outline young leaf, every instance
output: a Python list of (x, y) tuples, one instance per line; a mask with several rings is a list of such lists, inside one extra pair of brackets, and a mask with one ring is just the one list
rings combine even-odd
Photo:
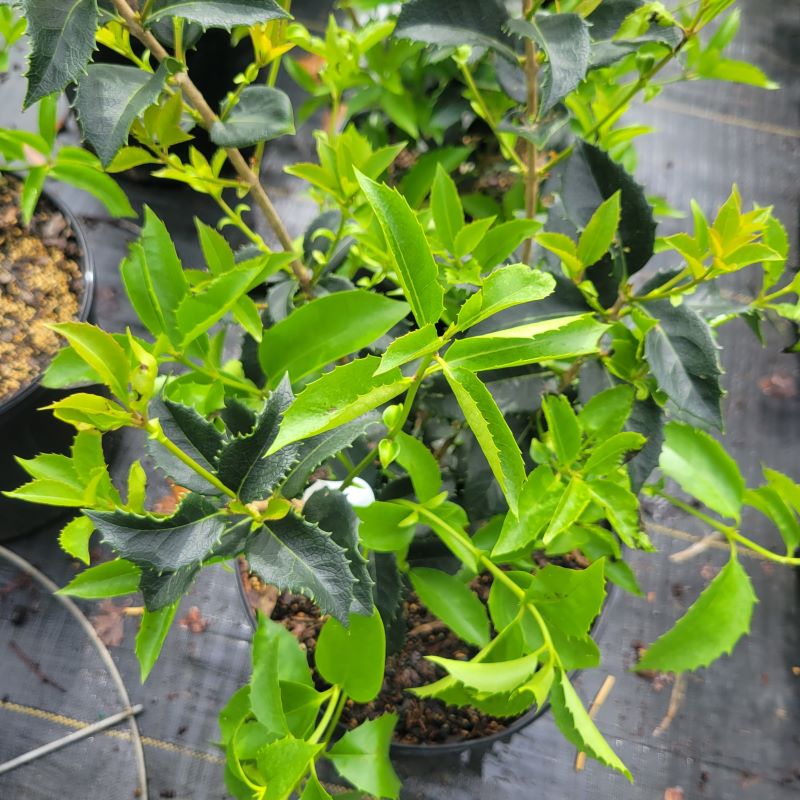
[[(259, 359), (263, 370), (274, 386), (287, 371), (294, 382), (349, 354), (357, 352), (383, 335), (408, 314), (409, 304), (392, 300), (379, 294), (360, 290), (353, 290), (325, 295), (301, 306), (280, 322), (264, 331), (259, 349)], [(309, 331), (325, 331), (324, 335), (308, 336)]]
[(485, 607), (471, 589), (461, 580), (440, 570), (420, 567), (411, 570), (409, 574), (414, 589), (422, 603), (446, 625), (463, 640), (479, 647), (485, 647), (489, 641), (489, 622)]
[(329, 683), (340, 686), (355, 702), (366, 703), (374, 699), (380, 690), (383, 680), (386, 650), (384, 627), (378, 611), (373, 609), (371, 617), (351, 613), (347, 629), (337, 619), (331, 618), (325, 624), (319, 636), (315, 651), (315, 663), (318, 671)]
[(505, 309), (514, 306), (543, 299), (551, 294), (555, 286), (555, 281), (549, 274), (533, 269), (523, 264), (516, 264), (494, 270), (484, 281), (482, 287), (465, 302), (460, 311), (457, 320), (457, 325), (460, 330), (464, 330)]
[(333, 800), (332, 797), (322, 785), (316, 775), (312, 773), (305, 785), (300, 800)]
[(315, 744), (289, 736), (270, 743), (259, 750), (257, 759), (258, 769), (268, 787), (268, 792), (263, 795), (264, 800), (282, 800), (289, 797), (296, 786), (309, 769), (309, 764), (325, 746), (321, 744)]
[(543, 536), (543, 544), (548, 545), (561, 533), (579, 520), (591, 500), (591, 496), (585, 482), (577, 476), (573, 476), (554, 511), (552, 518)]
[(442, 485), (442, 478), (438, 463), (429, 449), (421, 441), (406, 433), (400, 432), (395, 439), (398, 449), (396, 460), (409, 474), (416, 495), (419, 502), (424, 503), (432, 499), (440, 492)]
[(519, 447), (501, 412), (485, 385), (472, 372), (447, 364), (445, 368), (445, 375), (470, 428), (475, 436), (504, 495), (513, 513), (517, 514), (519, 494), (525, 479), (525, 470)]
[(165, 518), (148, 515), (139, 515), (117, 509), (112, 512), (87, 511), (86, 515), (93, 521), (104, 542), (122, 557), (141, 567), (151, 567), (156, 570), (174, 571), (182, 567), (202, 562), (220, 539), (226, 527), (225, 516), (212, 504), (200, 495), (188, 494), (174, 515)]
[(352, 421), (395, 397), (411, 385), (413, 379), (404, 377), (398, 367), (378, 376), (374, 374), (380, 362), (377, 357), (369, 356), (337, 367), (306, 387), (298, 396), (285, 414), (278, 437), (267, 453), (268, 456), (287, 445), (327, 431)]
[(531, 654), (518, 659), (504, 661), (482, 662), (453, 660), (436, 656), (427, 656), (429, 660), (443, 668), (458, 681), (471, 689), (492, 694), (511, 691), (518, 688), (532, 677), (539, 664), (539, 656)]
[(185, 296), (176, 311), (175, 317), (178, 328), (182, 334), (181, 347), (185, 348), (193, 341), (205, 333), (245, 298), (245, 293), (250, 290), (264, 272), (264, 264), (259, 260), (255, 260), (211, 279), (191, 294)]
[(540, 221), (527, 219), (513, 219), (506, 222), (492, 226), (473, 250), (473, 256), (484, 272), (493, 268), (510, 257), (524, 240), (530, 238), (542, 228)]
[(305, 520), (291, 514), (283, 519), (271, 521), (253, 534), (248, 541), (245, 555), (252, 570), (261, 580), (282, 589), (304, 594), (315, 602), (324, 614), (330, 614), (346, 624), (353, 599), (355, 579), (350, 570), (344, 549), (337, 544), (329, 534)]
[(140, 240), (132, 245), (129, 254), (120, 267), (124, 285), (133, 306), (141, 320), (155, 337), (162, 333), (167, 333), (171, 343), (177, 347), (184, 338), (176, 319), (176, 311), (184, 297), (189, 293), (189, 287), (174, 245), (164, 224), (146, 205), (144, 211), (145, 220)]
[(749, 577), (734, 554), (727, 564), (704, 590), (697, 600), (671, 630), (664, 634), (648, 648), (637, 666), (636, 670), (655, 670), (669, 672), (681, 672), (706, 667), (722, 655), (731, 653), (741, 637), (749, 632), (752, 613), (757, 599)]
[(438, 164), (431, 194), (431, 207), (437, 234), (448, 249), (453, 252), (455, 248), (454, 243), (456, 236), (464, 225), (464, 213), (458, 191), (454, 182), (440, 164)]
[(127, 354), (112, 336), (94, 325), (80, 322), (65, 322), (53, 326), (58, 333), (65, 337), (76, 353), (96, 372), (103, 382), (121, 402), (127, 403), (130, 366)]
[(380, 365), (374, 374), (380, 375), (394, 368), (435, 352), (444, 344), (444, 339), (437, 334), (435, 325), (429, 323), (394, 340), (383, 354)]
[(675, 306), (665, 300), (647, 305), (659, 323), (647, 333), (645, 340), (645, 355), (660, 389), (669, 397), (669, 407), (684, 421), (722, 429), (721, 399), (723, 394), (720, 382), (721, 370), (719, 362), (718, 349), (709, 326), (699, 315), (684, 304)]
[(621, 193), (618, 189), (609, 199), (604, 201), (594, 213), (580, 236), (577, 253), (582, 265), (591, 266), (601, 259), (609, 250), (613, 243), (620, 220), (621, 208)]
[(634, 390), (631, 386), (622, 384), (596, 394), (583, 406), (578, 415), (578, 419), (586, 439), (605, 440), (621, 432), (633, 408)]
[(80, 573), (66, 586), (59, 590), (60, 594), (87, 599), (99, 599), (125, 595), (135, 593), (138, 589), (141, 571), (137, 566), (123, 559), (115, 559), (87, 569)]
[(360, 790), (378, 798), (387, 798), (395, 800), (399, 797), (400, 783), (389, 758), (389, 750), (393, 730), (398, 718), (395, 714), (385, 714), (377, 719), (364, 722), (356, 728), (348, 731), (330, 747), (327, 756), (341, 775)]
[(66, 553), (78, 559), (88, 566), (90, 562), (89, 545), (90, 538), (94, 530), (94, 526), (90, 520), (83, 516), (78, 516), (69, 522), (62, 530), (59, 536), (59, 544)]
[(676, 422), (670, 422), (665, 429), (665, 440), (659, 464), (664, 473), (675, 480), (684, 490), (721, 515), (739, 521), (745, 490), (745, 482), (735, 462), (718, 442), (704, 432)]
[(560, 464), (567, 467), (573, 463), (579, 453), (582, 439), (580, 427), (576, 416), (567, 397), (563, 395), (550, 395), (542, 399), (542, 406), (548, 426), (548, 431)]
[(647, 438), (638, 433), (628, 431), (617, 434), (607, 439), (595, 447), (584, 464), (583, 471), (585, 475), (604, 475), (618, 468), (621, 464), (623, 458), (626, 454), (639, 449), (646, 443)]
[(155, 0), (147, 17), (148, 27), (165, 18), (180, 17), (197, 23), (204, 28), (213, 27), (229, 30), (236, 26), (248, 26), (260, 24), (276, 19), (286, 18), (290, 15), (274, 0)]
[(593, 502), (597, 503), (604, 511), (609, 522), (619, 537), (628, 546), (651, 551), (652, 546), (646, 533), (642, 532), (639, 517), (639, 506), (637, 496), (623, 486), (610, 480), (590, 479), (586, 484), (591, 493)]
[(407, 507), (387, 502), (377, 501), (368, 506), (356, 508), (356, 513), (360, 520), (359, 537), (364, 546), (369, 550), (383, 553), (402, 552), (407, 549), (414, 537), (416, 524), (404, 524), (408, 518), (410, 513)]
[(288, 730), (281, 699), (279, 667), (279, 643), (277, 627), (267, 618), (260, 615), (257, 628), (253, 638), (252, 655), (252, 673), (250, 681), (250, 701), (252, 710), (257, 720), (273, 734), (279, 736), (287, 734)]
[(141, 683), (145, 682), (160, 653), (178, 607), (177, 603), (170, 606), (166, 606), (156, 611), (145, 610), (136, 639), (135, 649), (141, 672)]
[(256, 421), (255, 426), (246, 435), (234, 438), (223, 446), (218, 458), (218, 476), (225, 485), (235, 491), (240, 500), (247, 503), (268, 498), (287, 474), (295, 459), (295, 452), (291, 445), (265, 459), (265, 454), (277, 437), (281, 419), (293, 399), (289, 383), (286, 379), (271, 393)]
[(79, 430), (84, 430), (88, 428), (95, 428), (102, 431), (109, 431), (136, 424), (133, 416), (116, 403), (98, 395), (83, 393), (75, 393), (42, 408), (51, 410), (56, 418), (74, 425)]
[(598, 341), (608, 327), (596, 321), (592, 315), (582, 315), (542, 321), (485, 335), (468, 337), (454, 342), (444, 355), (449, 365), (474, 372), (520, 366), (551, 360), (569, 359), (598, 352)]
[(403, 196), (386, 186), (377, 183), (358, 172), (358, 181), (383, 231), (397, 267), (397, 277), (419, 326), (429, 323), (436, 323), (443, 312), (443, 289), (438, 280), (438, 270), (423, 230), (414, 213)]
[(64, 89), (68, 83), (75, 81), (85, 70), (95, 46), (95, 32), (98, 21), (97, 0), (24, 0), (22, 7), (24, 17), (28, 22), (28, 32), (32, 46), (27, 75), (28, 86), (24, 104), (25, 109), (41, 98)]
[(576, 747), (601, 763), (622, 773), (632, 782), (631, 774), (605, 740), (586, 711), (578, 695), (563, 670), (557, 669), (550, 695), (553, 715), (558, 726), (565, 738)]
[(783, 497), (774, 485), (768, 485), (753, 489), (748, 489), (744, 496), (744, 502), (758, 510), (774, 523), (786, 545), (788, 554), (792, 554), (800, 545), (800, 524), (788, 500)]
[(215, 120), (210, 131), (210, 137), (213, 143), (220, 147), (229, 148), (238, 148), (247, 147), (282, 136), (295, 133), (295, 129), (291, 101), (286, 92), (264, 85), (252, 85), (245, 88), (231, 111), (224, 120)]
[(108, 167), (121, 147), (126, 144), (131, 126), (143, 111), (158, 100), (171, 70), (169, 62), (165, 60), (153, 75), (136, 67), (113, 64), (92, 64), (78, 82), (74, 106), (84, 139), (90, 143), (104, 167)]

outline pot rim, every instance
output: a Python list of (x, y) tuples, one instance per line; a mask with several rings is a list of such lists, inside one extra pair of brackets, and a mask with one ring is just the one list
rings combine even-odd
[[(96, 280), (96, 272), (94, 262), (82, 224), (66, 203), (46, 186), (42, 192), (42, 196), (60, 213), (66, 218), (72, 230), (73, 235), (81, 251), (81, 255), (77, 259), (83, 278), (83, 289), (78, 312), (76, 317), (77, 321), (84, 322), (88, 319), (93, 304)], [(43, 372), (40, 372), (35, 378), (12, 394), (0, 401), (0, 416), (4, 415), (21, 404), (40, 388)], [(11, 173), (15, 177), (19, 179), (18, 175)]]
[[(426, 757), (444, 754), (456, 754), (475, 749), (487, 749), (497, 742), (506, 740), (523, 729), (549, 711), (550, 705), (549, 699), (540, 707), (530, 709), (512, 721), (502, 730), (487, 736), (450, 742), (436, 743), (413, 744), (391, 741), (390, 752), (398, 756), (421, 756)], [(600, 636), (607, 623), (609, 607), (619, 589), (613, 582), (607, 581), (606, 596), (599, 614), (594, 621), (589, 632), (592, 636)], [(257, 618), (247, 599), (244, 586), (243, 574), (240, 568), (241, 563), (238, 557), (234, 562), (234, 571), (240, 600), (245, 609), (251, 628), (255, 631), (257, 624)], [(570, 679), (582, 671), (580, 668), (569, 672)]]

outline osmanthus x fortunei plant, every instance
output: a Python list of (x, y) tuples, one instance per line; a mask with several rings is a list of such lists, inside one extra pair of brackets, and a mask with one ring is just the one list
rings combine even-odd
[[(732, 0), (702, 0), (673, 13), (659, 3), (618, 0), (522, 4), (516, 17), (500, 2), (408, 0), (397, 18), (346, 31), (332, 22), (323, 42), (290, 20), (287, 5), (267, 0), (23, 1), (31, 43), (28, 104), (76, 84), (75, 107), (85, 141), (110, 171), (146, 165), (211, 197), (251, 246), (235, 252), (215, 228), (197, 222), (204, 267), (182, 265), (165, 226), (150, 209), (121, 269), (127, 294), (148, 335), (112, 334), (79, 322), (57, 326), (68, 343), (48, 369), (44, 383), (61, 388), (104, 384), (106, 395), (78, 391), (50, 406), (53, 414), (77, 428), (71, 455), (44, 455), (22, 462), (32, 480), (11, 494), (20, 499), (82, 509), (59, 536), (64, 550), (89, 564), (89, 539), (96, 530), (117, 557), (81, 572), (64, 591), (85, 599), (143, 593), (145, 610), (136, 648), (146, 678), (159, 653), (180, 601), (202, 568), (241, 555), (264, 582), (311, 597), (326, 618), (315, 653), (318, 689), (300, 646), (277, 623), (259, 621), (251, 682), (233, 697), (220, 718), (229, 789), (240, 797), (329, 797), (316, 772), (324, 758), (361, 793), (396, 798), (400, 786), (388, 760), (393, 715), (363, 723), (331, 744), (344, 704), (370, 702), (381, 688), (387, 646), (397, 646), (405, 584), (476, 653), (468, 662), (438, 658), (442, 679), (414, 693), (508, 718), (549, 702), (564, 737), (602, 763), (630, 775), (591, 721), (569, 679), (568, 671), (600, 663), (590, 629), (605, 600), (607, 579), (638, 593), (623, 548), (653, 549), (640, 523), (637, 495), (656, 465), (709, 510), (702, 513), (656, 483), (645, 487), (708, 522), (730, 542), (731, 560), (674, 628), (651, 646), (640, 666), (668, 671), (698, 669), (731, 650), (749, 626), (755, 595), (736, 554), (743, 547), (790, 566), (800, 539), (800, 488), (788, 477), (765, 469), (763, 487), (746, 488), (737, 467), (705, 429), (722, 428), (717, 326), (743, 316), (755, 327), (771, 314), (797, 318), (796, 281), (785, 279), (789, 240), (769, 208), (746, 208), (736, 189), (712, 219), (693, 203), (693, 231), (657, 239), (653, 208), (629, 171), (637, 128), (618, 124), (633, 98), (657, 93), (660, 79), (724, 78), (769, 85), (762, 73), (723, 55), (739, 24)], [(411, 167), (396, 163), (405, 143), (374, 140), (374, 128), (340, 124), (365, 62), (379, 85), (362, 106), (398, 119), (398, 86), (376, 80), (409, 39), (423, 79), (430, 58), (437, 79), (456, 87), (491, 134), (511, 188), (501, 204), (468, 182), (467, 148), (425, 151)], [(289, 70), (330, 105), (332, 123), (316, 134), (319, 160), (287, 168), (308, 182), (321, 211), (301, 242), (293, 243), (258, 173), (267, 140), (293, 132), (291, 103), (275, 85), (285, 54), (296, 44), (324, 59), (317, 77)], [(210, 107), (186, 71), (185, 53), (207, 27), (222, 27), (252, 41), (254, 57), (218, 110)], [(121, 428), (139, 430), (158, 469), (187, 492), (173, 515), (158, 515), (146, 508), (147, 474), (136, 460), (123, 487), (114, 485), (102, 452), (102, 435)], [(785, 556), (767, 550), (739, 530), (742, 506), (752, 505), (774, 523), (786, 542)], [(365, 476), (380, 499), (353, 511), (342, 491), (319, 491), (302, 501), (309, 480), (325, 473), (344, 487)], [(762, 270), (761, 290), (748, 304), (728, 304), (715, 288), (717, 279), (747, 268)], [(414, 543), (432, 535), (460, 564), (455, 574), (416, 565)], [(435, 143), (442, 130), (411, 122), (400, 115), (419, 152)], [(273, 249), (248, 221), (250, 205), (262, 213), (280, 247)], [(218, 150), (208, 159), (190, 145), (195, 126), (204, 127)], [(96, 44), (128, 59), (129, 65), (91, 63)], [(493, 580), (485, 606), (468, 586), (483, 572)], [(675, 266), (667, 271), (644, 270), (657, 251)], [(568, 554), (586, 568), (568, 569), (552, 562)], [(226, 358), (233, 341), (241, 341), (240, 358)], [(711, 38), (700, 33), (720, 18)], [(189, 142), (187, 159), (174, 149)]]

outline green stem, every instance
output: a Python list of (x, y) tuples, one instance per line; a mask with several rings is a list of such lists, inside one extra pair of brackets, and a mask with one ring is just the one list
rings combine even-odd
[(309, 741), (313, 744), (319, 743), (328, 729), (329, 724), (333, 719), (341, 697), (343, 694), (341, 689), (338, 685), (332, 686), (331, 695), (325, 713), (315, 729)]
[(514, 149), (506, 146), (492, 114), (487, 105), (485, 99), (478, 88), (475, 82), (468, 65), (464, 62), (460, 60), (459, 65), (464, 79), (483, 115), (484, 120), (489, 126), (497, 140), (502, 151), (509, 160), (513, 161), (524, 175), (527, 170), (526, 165)]
[(144, 427), (151, 437), (160, 444), (173, 455), (216, 488), (232, 499), (236, 499), (236, 494), (226, 486), (215, 476), (195, 461), (168, 438), (164, 432), (159, 421), (155, 420), (149, 420)]
[(271, 252), (260, 235), (251, 229), (221, 196), (215, 196), (216, 202), (233, 224), (256, 246), (262, 251), (268, 254)]
[(741, 544), (759, 554), (770, 560), (780, 564), (794, 566), (800, 566), (800, 558), (789, 556), (780, 556), (767, 549), (736, 531), (732, 531), (730, 535), (730, 539)]

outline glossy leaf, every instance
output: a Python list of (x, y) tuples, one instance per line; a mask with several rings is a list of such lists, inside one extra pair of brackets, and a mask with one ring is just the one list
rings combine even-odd
[(493, 693), (507, 692), (518, 688), (530, 679), (538, 667), (539, 661), (538, 655), (531, 655), (508, 661), (486, 662), (462, 661), (433, 656), (427, 656), (429, 660), (443, 668), (458, 681), (470, 688), (480, 692)]
[(484, 281), (482, 287), (465, 302), (458, 315), (457, 324), (460, 330), (464, 330), (505, 309), (513, 306), (540, 300), (550, 295), (555, 287), (555, 282), (552, 276), (523, 264), (515, 264), (495, 270)]
[(647, 305), (659, 323), (648, 332), (645, 341), (645, 355), (660, 389), (669, 397), (669, 407), (682, 420), (707, 427), (722, 428), (721, 398), (723, 393), (720, 382), (721, 370), (719, 362), (718, 349), (709, 326), (700, 316), (685, 305), (673, 306), (668, 302), (661, 301)]
[(439, 163), (431, 191), (431, 209), (437, 234), (445, 245), (453, 252), (455, 239), (465, 222), (463, 210), (457, 187), (452, 179)]
[[(345, 356), (357, 352), (382, 336), (407, 315), (409, 310), (408, 304), (389, 299), (380, 294), (359, 290), (353, 290), (325, 295), (299, 307), (282, 321), (264, 331), (259, 351), (260, 365), (274, 386), (287, 371), (294, 382)], [(324, 335), (310, 335), (311, 331), (324, 332)]]
[(126, 144), (131, 125), (148, 107), (156, 102), (164, 88), (171, 67), (166, 60), (159, 67), (155, 74), (151, 74), (136, 67), (113, 64), (92, 64), (78, 82), (74, 105), (84, 139), (88, 142), (99, 157), (104, 167), (108, 167), (120, 149)]
[(518, 445), (503, 416), (485, 385), (471, 372), (457, 367), (453, 368), (448, 365), (445, 370), (445, 376), (465, 416), (467, 423), (475, 436), (512, 511), (517, 513), (519, 495), (525, 479), (525, 469)]
[(659, 464), (665, 475), (672, 478), (688, 493), (724, 517), (739, 520), (745, 489), (745, 482), (735, 462), (718, 442), (704, 432), (679, 423), (672, 422), (665, 427), (665, 440)]
[(58, 593), (85, 599), (100, 599), (131, 594), (137, 591), (141, 572), (139, 568), (130, 562), (123, 559), (115, 559), (87, 569), (80, 573), (66, 586), (61, 589)]
[(409, 517), (409, 508), (392, 503), (377, 501), (368, 506), (354, 509), (360, 520), (359, 536), (364, 546), (370, 550), (383, 553), (402, 552), (408, 548), (415, 534), (416, 524), (407, 525), (403, 524)]
[(444, 339), (437, 334), (435, 325), (430, 323), (393, 340), (381, 358), (381, 362), (375, 374), (380, 375), (394, 368), (435, 352), (444, 344)]
[(433, 455), (423, 442), (404, 432), (400, 432), (395, 439), (398, 449), (396, 460), (406, 471), (410, 477), (418, 500), (423, 503), (433, 499), (442, 489), (442, 478), (438, 463)]
[(596, 394), (585, 403), (578, 414), (578, 420), (586, 438), (600, 441), (611, 437), (621, 432), (633, 408), (634, 392), (633, 387), (621, 384)]
[(323, 744), (318, 744), (288, 736), (268, 744), (259, 750), (257, 761), (259, 773), (263, 776), (267, 788), (262, 800), (282, 800), (289, 797), (295, 787), (308, 770), (309, 764), (323, 748)]
[(731, 653), (739, 639), (749, 632), (752, 613), (757, 600), (750, 579), (738, 560), (734, 555), (674, 627), (648, 648), (637, 666), (637, 670), (656, 670), (668, 672), (681, 672), (706, 667), (722, 655)]
[(609, 250), (614, 241), (620, 220), (621, 191), (617, 191), (607, 200), (602, 203), (594, 213), (581, 234), (578, 244), (577, 255), (583, 265), (591, 266), (601, 259)]
[(252, 661), (253, 665), (250, 683), (250, 703), (252, 711), (259, 723), (265, 726), (270, 733), (280, 736), (288, 733), (287, 721), (282, 706), (280, 686), (278, 632), (276, 624), (264, 617), (260, 617), (253, 639)]
[(632, 782), (631, 774), (605, 740), (588, 714), (575, 690), (563, 670), (557, 669), (550, 696), (554, 719), (565, 738), (576, 747), (601, 763), (622, 773)]
[(356, 728), (348, 731), (330, 747), (327, 756), (341, 775), (360, 790), (378, 798), (387, 798), (395, 800), (399, 797), (400, 783), (389, 758), (389, 749), (393, 730), (398, 718), (395, 714), (385, 714), (380, 717), (363, 723)]
[(438, 280), (438, 269), (435, 263), (422, 227), (405, 199), (397, 191), (373, 181), (359, 173), (358, 180), (364, 193), (378, 220), (393, 256), (397, 271), (397, 277), (419, 326), (437, 322), (443, 311), (443, 290)]
[(86, 515), (90, 518), (105, 542), (122, 557), (138, 565), (171, 571), (203, 561), (221, 537), (226, 525), (224, 517), (217, 508), (199, 495), (188, 494), (172, 517), (160, 517), (136, 514), (118, 509), (112, 512), (87, 511)]
[(560, 464), (567, 467), (571, 465), (577, 457), (581, 447), (582, 436), (578, 420), (567, 397), (563, 395), (549, 395), (543, 399), (542, 407), (548, 426), (549, 435), (554, 447), (556, 455)]
[(264, 85), (252, 85), (245, 88), (230, 113), (222, 120), (215, 121), (211, 127), (210, 138), (217, 146), (227, 148), (238, 148), (247, 147), (285, 135), (294, 134), (295, 129), (291, 102), (286, 92)]
[(319, 635), (315, 651), (315, 662), (317, 670), (331, 684), (338, 685), (355, 701), (361, 703), (369, 702), (377, 696), (383, 682), (386, 648), (383, 622), (377, 610), (373, 610), (371, 617), (351, 613), (347, 629), (335, 618), (328, 619)]
[(346, 623), (353, 598), (354, 578), (349, 568), (345, 549), (339, 546), (328, 533), (291, 513), (286, 518), (269, 522), (250, 537), (245, 554), (252, 571), (264, 582), (284, 590), (304, 594), (315, 602), (324, 614), (329, 614)]
[(422, 603), (438, 618), (463, 640), (478, 647), (485, 647), (489, 641), (489, 622), (485, 607), (474, 592), (461, 580), (440, 570), (422, 567), (412, 569), (409, 575), (414, 589)]
[(154, 611), (145, 610), (136, 639), (135, 650), (139, 662), (142, 684), (146, 681), (160, 653), (170, 628), (178, 607), (177, 603)]
[(249, 26), (288, 17), (288, 13), (274, 0), (154, 0), (147, 18), (148, 26), (166, 18), (180, 17), (200, 24), (203, 28), (214, 27), (230, 30), (236, 25)]
[(403, 377), (398, 367), (380, 375), (374, 374), (380, 362), (379, 358), (370, 356), (337, 367), (306, 387), (297, 397), (285, 414), (278, 437), (267, 453), (268, 456), (287, 445), (330, 430), (353, 420), (387, 402), (409, 387), (413, 380)]
[(85, 70), (95, 46), (95, 32), (98, 21), (98, 11), (97, 0), (23, 0), (22, 7), (24, 17), (28, 22), (28, 32), (32, 46), (27, 74), (28, 86), (24, 104), (26, 108), (41, 98), (64, 89), (68, 83), (75, 81)]
[(69, 522), (62, 530), (59, 536), (59, 544), (66, 553), (78, 559), (87, 565), (90, 563), (89, 542), (91, 536), (94, 531), (94, 526), (90, 520), (83, 516), (78, 516)]
[(578, 476), (573, 476), (554, 511), (553, 516), (543, 536), (543, 543), (548, 546), (555, 537), (579, 520), (591, 500), (591, 495), (585, 483)]

